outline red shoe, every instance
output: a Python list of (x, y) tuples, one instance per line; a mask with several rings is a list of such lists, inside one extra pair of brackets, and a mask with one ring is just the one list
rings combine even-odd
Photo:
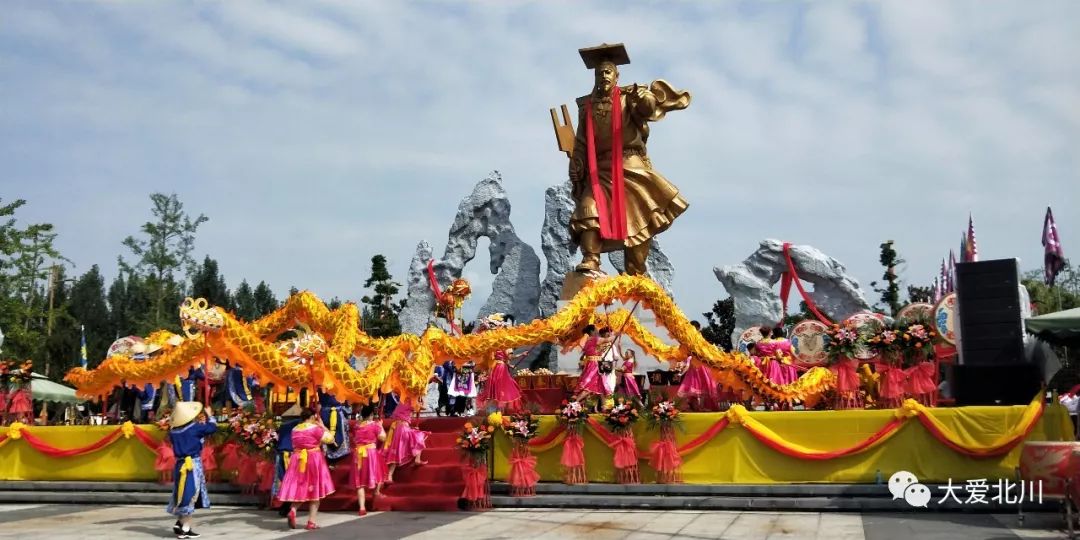
[(321, 528), (315, 523), (311, 521), (308, 521), (305, 528), (308, 530), (313, 530)]
[(358, 515), (361, 517), (362, 517), (368, 514), (366, 509), (361, 509), (358, 511)]
[(289, 526), (292, 529), (296, 529), (296, 514), (295, 509), (290, 509), (287, 517)]

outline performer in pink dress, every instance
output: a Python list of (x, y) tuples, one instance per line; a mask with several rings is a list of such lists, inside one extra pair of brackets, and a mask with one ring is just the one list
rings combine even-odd
[(587, 325), (583, 331), (585, 335), (589, 336), (582, 347), (583, 351), (584, 366), (577, 386), (575, 398), (580, 401), (592, 395), (603, 398), (611, 394), (613, 389), (607, 388), (603, 379), (605, 374), (601, 372), (600, 363), (603, 356), (611, 345), (611, 331), (608, 327), (596, 332), (594, 325)]
[(386, 479), (387, 468), (383, 455), (377, 448), (377, 443), (386, 441), (386, 434), (383, 429), (381, 422), (372, 420), (375, 409), (373, 405), (364, 405), (359, 411), (359, 420), (351, 420), (350, 425), (351, 436), (354, 446), (356, 464), (350, 473), (350, 485), (357, 491), (359, 503), (359, 516), (366, 515), (365, 489), (374, 489), (374, 496), (381, 495), (381, 486)]
[(389, 433), (385, 439), (385, 459), (388, 466), (388, 470), (386, 484), (393, 483), (393, 475), (398, 466), (402, 466), (414, 461), (418, 465), (424, 465), (428, 463), (419, 459), (426, 446), (426, 440), (431, 433), (414, 428), (410, 423), (411, 417), (414, 409), (412, 401), (402, 401), (394, 410), (391, 416), (392, 422)]
[(776, 384), (781, 385), (789, 384), (798, 379), (797, 367), (792, 364), (793, 352), (791, 343), (784, 335), (784, 331), (780, 326), (772, 329), (762, 329), (763, 339), (757, 343), (755, 350), (763, 364), (761, 368), (767, 378)]
[[(717, 385), (709, 368), (693, 355), (689, 355), (684, 363), (685, 369), (677, 394), (680, 398), (687, 398), (691, 409), (695, 411), (704, 411), (710, 404), (715, 404), (717, 396)], [(692, 320), (691, 325), (700, 332), (700, 323)]]
[(292, 430), (291, 437), (293, 451), (277, 497), (282, 501), (291, 503), (288, 518), (289, 528), (296, 528), (296, 510), (304, 502), (309, 502), (309, 516), (306, 529), (311, 530), (319, 528), (316, 521), (320, 501), (335, 491), (327, 462), (322, 450), (322, 445), (332, 443), (334, 439), (333, 433), (324, 426), (318, 414), (312, 408), (304, 408), (301, 413), (302, 422)]
[(494, 402), (496, 408), (501, 408), (521, 400), (522, 395), (516, 382), (509, 371), (508, 363), (512, 356), (512, 348), (494, 352), (494, 364), (491, 369), (488, 378), (478, 399), (478, 409), (489, 402)]
[(636, 366), (636, 359), (634, 350), (627, 350), (623, 352), (623, 361), (621, 366), (617, 368), (620, 376), (619, 386), (619, 390), (629, 397), (641, 399), (642, 395), (634, 375), (634, 371)]

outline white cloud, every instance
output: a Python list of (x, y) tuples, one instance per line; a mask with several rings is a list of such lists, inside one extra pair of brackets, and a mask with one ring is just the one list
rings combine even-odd
[[(565, 158), (556, 152), (546, 110), (586, 93), (591, 80), (574, 49), (604, 41), (626, 41), (633, 63), (623, 69), (624, 79), (644, 82), (660, 76), (695, 93), (692, 106), (655, 125), (649, 149), (658, 168), (686, 193), (692, 209), (661, 239), (677, 267), (676, 294), (689, 314), (699, 313), (724, 294), (710, 267), (740, 261), (767, 235), (815, 245), (844, 262), (865, 283), (877, 277), (877, 244), (895, 238), (914, 282), (928, 281), (974, 211), (984, 256), (1021, 256), (1030, 268), (1042, 258), (1037, 238), (1045, 203), (1078, 199), (1080, 182), (1075, 142), (1080, 134), (1080, 69), (1075, 62), (1077, 9), (1072, 3), (894, 2), (875, 4), (694, 3), (633, 5), (616, 10), (608, 3), (574, 2), (458, 4), (324, 1), (295, 4), (244, 1), (217, 5), (179, 3), (46, 5), (29, 1), (8, 6), (0, 36), (0, 67), (4, 71), (5, 107), (0, 109), (0, 159), (5, 165), (3, 196), (30, 198), (25, 217), (57, 223), (62, 248), (81, 268), (100, 262), (109, 272), (123, 238), (146, 220), (146, 195), (152, 191), (177, 191), (190, 210), (210, 215), (197, 247), (217, 258), (230, 281), (267, 279), (282, 294), (291, 284), (330, 297), (358, 298), (371, 255), (384, 252), (401, 280), (417, 241), (427, 238), (439, 253), (458, 201), (492, 168), (503, 171), (519, 234), (538, 250), (544, 189), (565, 176)], [(1064, 207), (1057, 213), (1067, 253), (1080, 251), (1080, 218)], [(490, 280), (483, 257), (469, 269), (478, 281), (473, 303), (479, 308)]]

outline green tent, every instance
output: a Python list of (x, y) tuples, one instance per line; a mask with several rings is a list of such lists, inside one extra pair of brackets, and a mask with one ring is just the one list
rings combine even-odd
[(1025, 322), (1027, 331), (1050, 343), (1061, 345), (1080, 345), (1080, 308), (1075, 308), (1026, 319)]
[(32, 399), (36, 401), (42, 401), (66, 403), (80, 403), (85, 400), (77, 398), (75, 389), (55, 382), (50, 380), (46, 377), (37, 373), (32, 373), (31, 388)]

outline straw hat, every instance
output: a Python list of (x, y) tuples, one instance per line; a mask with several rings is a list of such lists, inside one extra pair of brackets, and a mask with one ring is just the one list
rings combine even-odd
[(171, 428), (178, 428), (188, 424), (196, 418), (203, 410), (203, 404), (199, 402), (178, 402), (172, 412), (170, 422)]

